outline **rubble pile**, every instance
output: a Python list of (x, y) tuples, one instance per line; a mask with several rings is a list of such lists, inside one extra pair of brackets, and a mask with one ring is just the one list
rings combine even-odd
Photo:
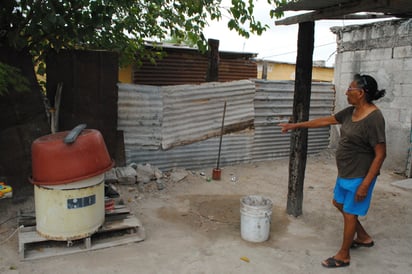
[(140, 192), (146, 193), (150, 192), (160, 191), (164, 189), (170, 184), (176, 183), (185, 179), (190, 173), (184, 169), (173, 169), (169, 171), (163, 172), (158, 168), (149, 164), (139, 164), (133, 163), (124, 167), (116, 167), (112, 169), (105, 173), (105, 184), (112, 184), (117, 183), (123, 185), (136, 185)]

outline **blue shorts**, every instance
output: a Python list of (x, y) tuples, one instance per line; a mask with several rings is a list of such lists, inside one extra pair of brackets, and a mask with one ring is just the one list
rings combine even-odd
[(367, 214), (370, 204), (374, 187), (377, 177), (374, 178), (368, 190), (367, 195), (364, 200), (360, 201), (355, 200), (357, 190), (359, 186), (362, 182), (364, 178), (351, 178), (347, 179), (338, 177), (336, 181), (334, 192), (334, 200), (338, 203), (343, 205), (343, 211), (350, 214), (364, 216)]

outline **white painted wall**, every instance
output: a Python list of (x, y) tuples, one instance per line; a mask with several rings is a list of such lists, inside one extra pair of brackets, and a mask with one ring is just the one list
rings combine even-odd
[[(398, 172), (405, 172), (410, 151), (410, 142), (412, 111), (412, 19), (407, 20), (392, 20), (369, 24), (331, 28), (337, 37), (338, 52), (336, 58), (334, 82), (336, 86), (336, 111), (340, 110), (347, 106), (345, 92), (355, 73), (368, 74), (377, 80), (379, 89), (386, 89), (386, 96), (375, 102), (382, 111), (386, 120), (387, 148), (388, 154), (384, 166)], [(337, 135), (333, 134), (331, 145), (335, 148), (337, 140)]]

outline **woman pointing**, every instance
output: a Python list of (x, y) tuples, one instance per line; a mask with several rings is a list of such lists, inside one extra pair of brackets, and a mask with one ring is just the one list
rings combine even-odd
[(344, 222), (343, 241), (339, 250), (334, 256), (322, 261), (322, 265), (329, 268), (349, 266), (350, 262), (350, 248), (367, 247), (372, 247), (374, 243), (373, 239), (366, 231), (358, 220), (358, 216), (365, 216), (368, 212), (375, 183), (381, 167), (386, 156), (385, 120), (381, 112), (373, 102), (385, 95), (385, 90), (379, 90), (375, 79), (368, 75), (362, 75), (356, 74), (346, 92), (347, 99), (350, 106), (331, 116), (298, 123), (279, 124), (283, 133), (299, 128), (317, 128), (337, 124), (341, 125), (341, 133), (336, 155), (338, 174), (334, 190), (333, 205), (342, 213)]

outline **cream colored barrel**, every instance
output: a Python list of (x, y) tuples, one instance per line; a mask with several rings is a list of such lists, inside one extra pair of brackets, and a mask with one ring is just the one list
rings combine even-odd
[(100, 226), (104, 223), (105, 214), (104, 205), (104, 174), (99, 175), (83, 180), (68, 184), (58, 185), (34, 185), (36, 220), (36, 229), (39, 234), (48, 239), (62, 241), (69, 240), (73, 240), (85, 238), (97, 231)]

